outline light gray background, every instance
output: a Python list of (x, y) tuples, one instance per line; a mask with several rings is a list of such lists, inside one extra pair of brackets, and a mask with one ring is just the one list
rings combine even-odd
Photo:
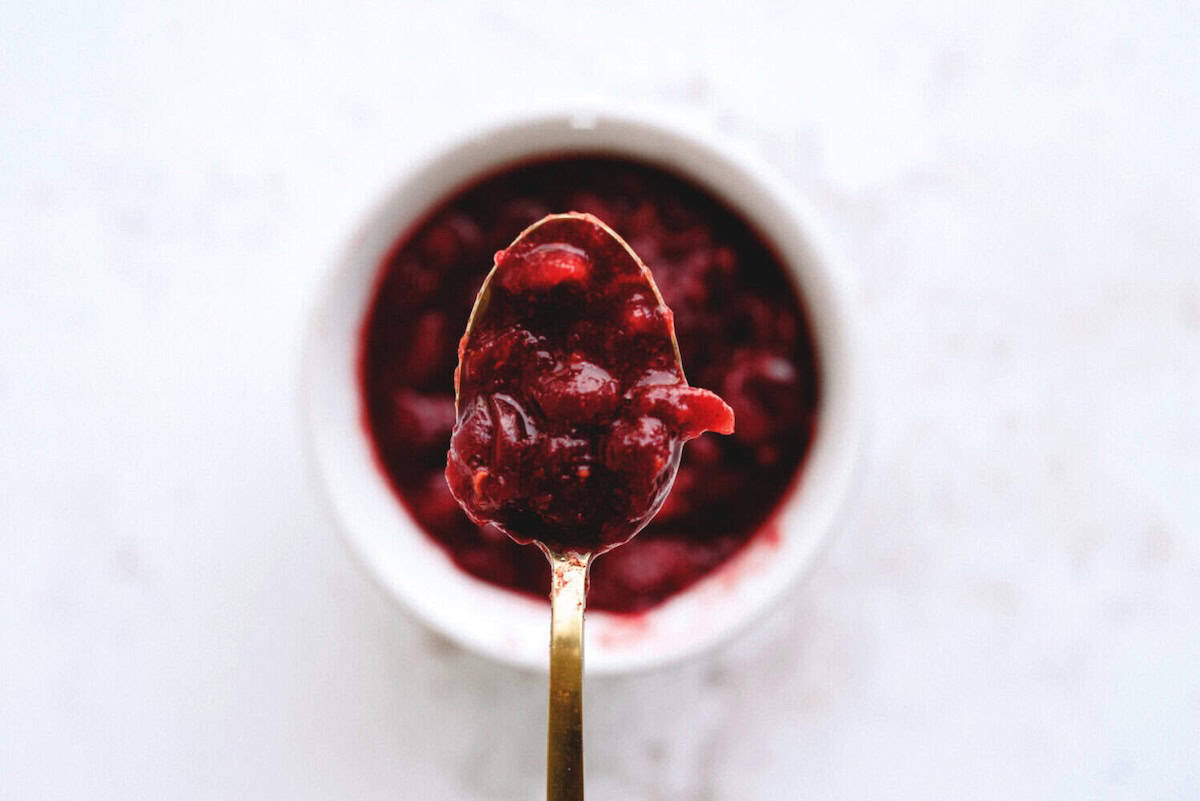
[(1200, 20), (1195, 4), (900, 3), (499, 3), (351, 4), (341, 2), (5, 3), (0, 15), (0, 794), (4, 799), (538, 799), (542, 784), (544, 679), (488, 664), (433, 637), (398, 610), (355, 566), (331, 528), (307, 475), (296, 412), (298, 341), (306, 310), (329, 258), (368, 203), (417, 157), (477, 119), (522, 104), (608, 95), (692, 113), (749, 144), (818, 205), (856, 272), (873, 380), (873, 432), (853, 506), (813, 575), (767, 621), (705, 660), (647, 676), (589, 682), (587, 727), (590, 798), (688, 801), (821, 798), (1190, 799), (1200, 797)]

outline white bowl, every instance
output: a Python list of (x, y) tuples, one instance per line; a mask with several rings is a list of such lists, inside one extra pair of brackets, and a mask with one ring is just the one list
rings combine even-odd
[(511, 664), (546, 670), (549, 617), (547, 604), (501, 589), (464, 573), (417, 527), (380, 472), (365, 431), (357, 373), (361, 329), (382, 260), (394, 243), (416, 220), (455, 189), (498, 166), (546, 153), (602, 151), (658, 164), (698, 182), (751, 220), (791, 271), (806, 304), (818, 354), (821, 392), (816, 434), (799, 479), (775, 517), (778, 537), (757, 537), (717, 571), (661, 606), (633, 618), (597, 612), (587, 615), (586, 656), (589, 673), (625, 672), (661, 665), (701, 651), (727, 637), (772, 604), (804, 570), (831, 526), (849, 485), (858, 448), (863, 408), (854, 332), (840, 269), (818, 230), (814, 214), (792, 188), (776, 179), (771, 170), (700, 128), (693, 129), (643, 113), (592, 111), (531, 116), (495, 126), (448, 146), (396, 184), (370, 212), (337, 261), (315, 309), (304, 357), (302, 394), (316, 467), (348, 542), (379, 583), (430, 626), (463, 646)]

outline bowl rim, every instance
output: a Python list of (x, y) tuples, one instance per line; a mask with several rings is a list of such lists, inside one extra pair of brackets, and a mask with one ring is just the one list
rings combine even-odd
[[(302, 350), (301, 401), (309, 462), (339, 532), (366, 573), (424, 624), (464, 647), (510, 665), (545, 672), (545, 651), (524, 650), (456, 624), (393, 567), (394, 559), (380, 552), (379, 537), (353, 508), (355, 491), (347, 486), (345, 455), (328, 436), (329, 353), (330, 310), (347, 280), (364, 301), (349, 313), (353, 351), (351, 392), (358, 402), (358, 333), (378, 280), (379, 264), (364, 268), (359, 253), (387, 249), (436, 205), (472, 179), (518, 161), (573, 152), (607, 153), (662, 166), (704, 187), (746, 218), (778, 253), (801, 296), (813, 334), (822, 386), (816, 435), (795, 482), (776, 512), (780, 528), (801, 527), (808, 532), (797, 547), (764, 547), (753, 540), (709, 576), (640, 618), (657, 616), (698, 593), (719, 609), (716, 626), (687, 640), (674, 639), (651, 648), (606, 647), (605, 642), (619, 642), (630, 618), (596, 611), (588, 615), (588, 672), (594, 674), (638, 672), (681, 661), (716, 646), (765, 613), (811, 564), (832, 529), (852, 485), (865, 427), (865, 404), (858, 325), (851, 301), (850, 276), (808, 200), (739, 142), (722, 135), (696, 119), (639, 108), (592, 102), (575, 108), (529, 110), (489, 119), (415, 159), (369, 207), (336, 255), (315, 296)], [(432, 178), (466, 153), (487, 151), (491, 143), (528, 137), (531, 142), (549, 131), (562, 143), (556, 146), (530, 145), (525, 153), (476, 158), (482, 165), (456, 180)], [(488, 603), (498, 606), (500, 614), (529, 615), (531, 608), (548, 625), (544, 603), (490, 585), (451, 566)], [(371, 470), (408, 528), (449, 563), (449, 559), (414, 522), (379, 471), (359, 410), (354, 419), (360, 457), (365, 446)], [(646, 139), (671, 143), (702, 157), (686, 167), (651, 157)], [(399, 202), (419, 188), (424, 197), (407, 204), (416, 208), (401, 224), (387, 224)], [(753, 591), (738, 595), (730, 588), (749, 574), (755, 574)], [(756, 215), (747, 205), (751, 195), (761, 204)], [(349, 471), (364, 480), (362, 463)], [(587, 139), (603, 129), (609, 138)], [(366, 273), (366, 282), (354, 281), (354, 273)], [(730, 594), (735, 593), (735, 608), (728, 609)], [(641, 622), (625, 633), (643, 631)]]

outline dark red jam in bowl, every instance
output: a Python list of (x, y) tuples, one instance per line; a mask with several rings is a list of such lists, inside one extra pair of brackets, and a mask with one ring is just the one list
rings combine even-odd
[(593, 215), (571, 213), (548, 216), (524, 231), (510, 247), (496, 254), (494, 271), (477, 304), (459, 348), (457, 420), (451, 437), (445, 476), (452, 493), (475, 523), (495, 525), (519, 543), (540, 542), (556, 552), (579, 551), (602, 553), (631, 539), (653, 516), (665, 501), (678, 467), (683, 443), (709, 430), (733, 433), (732, 410), (713, 392), (687, 384), (676, 353), (671, 312), (659, 296), (648, 271), (623, 241)]
[(461, 569), (493, 584), (545, 598), (551, 574), (539, 550), (517, 544), (495, 527), (475, 525), (456, 503), (443, 475), (455, 418), (453, 373), (458, 359), (457, 347), (477, 293), (497, 251), (505, 249), (522, 230), (548, 214), (571, 211), (592, 213), (612, 227), (646, 263), (671, 310), (688, 381), (719, 394), (736, 413), (735, 434), (697, 438), (685, 448), (672, 491), (641, 534), (597, 560), (592, 568), (588, 602), (591, 609), (634, 613), (653, 607), (714, 570), (762, 530), (791, 487), (813, 436), (819, 391), (816, 358), (803, 307), (785, 268), (767, 245), (743, 219), (708, 192), (671, 172), (627, 159), (573, 155), (521, 163), (482, 178), (452, 194), (403, 237), (385, 259), (363, 330), (360, 370), (366, 424), (385, 475), (412, 516)]

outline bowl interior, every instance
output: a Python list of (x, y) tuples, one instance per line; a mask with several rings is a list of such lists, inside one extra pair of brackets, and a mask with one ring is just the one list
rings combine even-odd
[(861, 413), (851, 327), (837, 268), (819, 234), (812, 213), (766, 170), (703, 133), (642, 116), (593, 113), (551, 115), (504, 124), (440, 152), (398, 185), (372, 210), (339, 258), (318, 302), (306, 346), (303, 393), (313, 456), (341, 528), (359, 558), (382, 585), (432, 627), (465, 646), (514, 665), (546, 670), (548, 606), (466, 575), (417, 526), (393, 494), (376, 462), (363, 419), (357, 372), (360, 330), (382, 261), (396, 240), (434, 205), (471, 179), (511, 162), (554, 153), (609, 153), (655, 164), (694, 180), (744, 215), (770, 241), (792, 274), (809, 313), (822, 383), (817, 433), (798, 480), (772, 523), (779, 536), (757, 537), (714, 573), (655, 609), (633, 617), (596, 612), (588, 615), (586, 646), (589, 673), (637, 670), (673, 661), (713, 645), (762, 611), (803, 571), (830, 526), (850, 479)]

